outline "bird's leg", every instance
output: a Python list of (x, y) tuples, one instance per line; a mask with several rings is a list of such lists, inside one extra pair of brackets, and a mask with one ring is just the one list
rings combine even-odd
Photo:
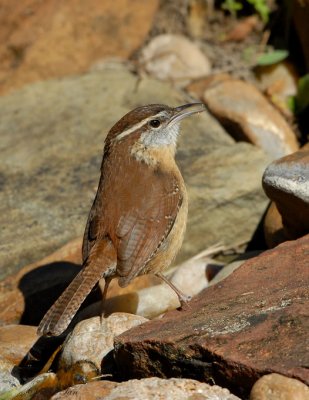
[(104, 307), (105, 309), (105, 304), (108, 288), (110, 283), (113, 278), (112, 276), (108, 276), (104, 278), (104, 288), (102, 292), (101, 308), (100, 321), (102, 326), (102, 324), (105, 312)]
[(184, 294), (181, 290), (180, 290), (163, 275), (163, 274), (159, 272), (154, 275), (158, 276), (161, 279), (167, 284), (168, 284), (173, 291), (177, 294), (181, 307), (181, 309), (186, 309), (184, 308), (188, 307), (188, 303), (191, 299), (193, 297)]

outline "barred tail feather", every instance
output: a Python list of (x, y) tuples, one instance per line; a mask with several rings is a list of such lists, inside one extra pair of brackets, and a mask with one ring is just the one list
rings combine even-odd
[(102, 278), (105, 271), (112, 267), (115, 262), (116, 256), (115, 251), (110, 241), (104, 241), (98, 246), (94, 246), (83, 268), (52, 306), (47, 312), (40, 323), (38, 329), (38, 334), (49, 336), (57, 336), (64, 332), (85, 299), (97, 282)]

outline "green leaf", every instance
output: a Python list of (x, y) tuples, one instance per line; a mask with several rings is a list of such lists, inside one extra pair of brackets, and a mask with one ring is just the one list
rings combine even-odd
[(225, 0), (221, 6), (221, 8), (231, 13), (234, 17), (236, 16), (236, 12), (242, 9), (243, 7), (242, 3), (241, 3), (236, 0)]
[(307, 74), (298, 80), (298, 92), (296, 96), (296, 112), (300, 112), (304, 110), (309, 104), (309, 74)]
[(247, 2), (253, 6), (255, 10), (260, 16), (264, 24), (266, 24), (267, 23), (269, 19), (270, 9), (268, 5), (266, 0), (247, 0)]
[(257, 59), (257, 65), (263, 66), (275, 64), (285, 59), (289, 54), (287, 50), (275, 50), (271, 52), (263, 54)]

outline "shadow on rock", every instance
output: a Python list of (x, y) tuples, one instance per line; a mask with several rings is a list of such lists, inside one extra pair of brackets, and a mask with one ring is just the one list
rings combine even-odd
[[(81, 266), (70, 262), (62, 261), (58, 262), (55, 262), (41, 266), (25, 274), (20, 281), (18, 286), (24, 297), (25, 304), (23, 313), (21, 317), (20, 323), (28, 325), (38, 325), (45, 313), (57, 299), (82, 268)], [(84, 307), (99, 299), (99, 291), (95, 289), (87, 298), (82, 307)]]

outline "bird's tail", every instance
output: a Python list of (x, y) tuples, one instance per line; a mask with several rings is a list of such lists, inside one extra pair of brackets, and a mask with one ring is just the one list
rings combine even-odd
[(55, 336), (60, 335), (68, 326), (84, 300), (98, 281), (102, 278), (104, 273), (116, 266), (116, 255), (115, 250), (111, 242), (106, 240), (101, 242), (100, 245), (95, 245), (91, 251), (89, 256), (85, 262), (83, 269), (78, 274), (70, 284), (47, 312), (40, 323), (38, 329), (38, 335)]

